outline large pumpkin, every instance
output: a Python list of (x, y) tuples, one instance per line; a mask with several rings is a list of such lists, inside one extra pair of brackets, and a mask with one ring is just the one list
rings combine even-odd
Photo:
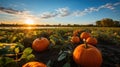
[(73, 56), (74, 61), (82, 67), (100, 67), (102, 62), (102, 56), (100, 51), (95, 47), (91, 45), (87, 45), (87, 49), (85, 46), (85, 44), (82, 44), (78, 46), (74, 49)]
[(90, 37), (86, 39), (86, 43), (93, 45), (96, 45), (98, 41), (97, 40), (97, 39), (93, 37)]
[(44, 63), (33, 61), (34, 62), (29, 62), (23, 65), (22, 67), (47, 67)]
[(50, 43), (48, 39), (43, 37), (42, 38), (38, 38), (33, 41), (32, 48), (36, 51), (40, 52), (46, 50), (48, 47)]
[(71, 42), (74, 43), (79, 43), (80, 42), (80, 38), (77, 36), (72, 36), (71, 38)]
[(81, 39), (88, 39), (86, 38), (91, 37), (91, 34), (87, 32), (82, 32), (80, 36)]

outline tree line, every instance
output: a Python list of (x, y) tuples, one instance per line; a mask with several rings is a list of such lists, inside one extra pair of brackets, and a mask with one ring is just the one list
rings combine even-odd
[(104, 18), (104, 19), (97, 21), (96, 22), (96, 26), (103, 27), (120, 27), (120, 21), (118, 21), (108, 18)]
[(83, 25), (77, 24), (73, 24), (61, 25), (63, 24), (52, 25), (48, 24), (44, 25), (34, 24), (35, 25), (21, 24), (6, 24), (2, 23), (1, 22), (0, 27), (25, 27), (23, 26), (27, 27), (25, 26), (39, 27), (120, 27), (120, 21), (118, 21), (108, 18), (104, 18), (104, 19), (96, 21), (95, 24), (96, 25), (90, 24)]

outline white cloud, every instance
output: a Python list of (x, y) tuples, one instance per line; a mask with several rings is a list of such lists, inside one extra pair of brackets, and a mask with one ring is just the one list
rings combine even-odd
[(46, 18), (51, 18), (57, 16), (57, 13), (51, 12), (45, 12), (41, 14), (40, 17), (43, 18), (48, 19)]
[(65, 17), (70, 15), (75, 16), (83, 16), (89, 13), (96, 12), (102, 9), (107, 9), (114, 10), (116, 6), (120, 5), (120, 2), (118, 2), (113, 4), (111, 3), (107, 3), (104, 5), (103, 5), (96, 7), (85, 8), (83, 11), (78, 10), (71, 12), (67, 7), (63, 8), (59, 8), (57, 9), (53, 12), (45, 12), (41, 14), (41, 18), (47, 18), (48, 19), (49, 18), (56, 17), (60, 16), (58, 17)]
[(69, 9), (67, 8), (59, 8), (55, 11), (59, 14), (58, 15), (62, 17), (70, 15)]
[(59, 8), (57, 9), (53, 12), (45, 12), (41, 14), (40, 13), (40, 18), (49, 19), (47, 18), (60, 17), (64, 17), (70, 15), (69, 9), (67, 8)]
[(118, 2), (116, 3), (112, 4), (115, 6), (120, 5), (120, 2)]
[(76, 16), (81, 16), (86, 15), (86, 13), (82, 11), (76, 10), (78, 11), (73, 12), (73, 15)]
[(107, 8), (113, 10), (115, 8), (113, 4), (109, 3), (106, 4), (99, 7), (98, 8), (99, 10), (105, 8)]
[(15, 16), (18, 16), (22, 18), (29, 18), (27, 17), (38, 19), (43, 19), (44, 18), (45, 19), (57, 17), (61, 17), (72, 16), (70, 15), (75, 16), (83, 16), (89, 13), (96, 12), (102, 9), (107, 9), (114, 10), (116, 6), (120, 5), (120, 2), (116, 2), (116, 3), (111, 4), (113, 3), (107, 3), (104, 5), (103, 5), (96, 7), (85, 8), (82, 12), (81, 10), (72, 11), (68, 8), (67, 7), (55, 9), (53, 12), (44, 12), (39, 15), (41, 16), (36, 15), (38, 16), (36, 16), (30, 13), (32, 12), (28, 11), (23, 11), (17, 10), (10, 8), (0, 7), (0, 15), (2, 13), (3, 15), (3, 13)]
[(73, 12), (72, 15), (77, 16), (83, 16), (87, 14), (92, 12), (96, 12), (102, 9), (107, 9), (114, 10), (116, 6), (120, 5), (120, 2), (119, 2), (112, 4), (113, 3), (108, 3), (104, 5), (102, 5), (98, 7), (94, 8), (96, 7), (92, 7), (82, 10), (84, 11), (80, 11), (78, 10)]

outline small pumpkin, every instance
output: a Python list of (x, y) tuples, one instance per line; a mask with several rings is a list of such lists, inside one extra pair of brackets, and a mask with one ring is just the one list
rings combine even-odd
[(86, 43), (93, 45), (96, 45), (98, 42), (96, 38), (92, 37), (88, 37), (86, 40)]
[(88, 39), (86, 38), (91, 37), (91, 34), (87, 32), (82, 32), (80, 36), (81, 39)]
[(47, 67), (46, 64), (42, 63), (43, 62), (31, 61), (33, 62), (29, 62), (23, 65), (22, 67)]
[(79, 43), (80, 42), (80, 38), (77, 36), (72, 36), (71, 38), (71, 42), (74, 43)]
[(86, 46), (85, 48), (86, 44), (82, 44), (78, 46), (74, 49), (73, 54), (73, 60), (82, 67), (100, 67), (102, 63), (102, 57), (101, 53), (97, 48), (93, 46), (88, 44), (87, 47)]
[(74, 36), (76, 36), (82, 31), (80, 30), (74, 30), (73, 33)]
[(42, 38), (38, 38), (33, 41), (32, 48), (36, 51), (40, 52), (46, 50), (48, 47), (50, 43), (48, 39), (43, 37)]

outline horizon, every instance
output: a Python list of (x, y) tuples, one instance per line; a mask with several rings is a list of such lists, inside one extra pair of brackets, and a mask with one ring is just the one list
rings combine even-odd
[(48, 24), (52, 25), (59, 24), (63, 25), (70, 24), (78, 24), (82, 25), (87, 24), (95, 24), (95, 22), (104, 18), (111, 18), (111, 19), (120, 21), (120, 2), (119, 0), (110, 0), (112, 1), (106, 0), (105, 1), (103, 0), (84, 0), (51, 0), (18, 0), (0, 0), (0, 23), (11, 24), (39, 24), (44, 25)]

